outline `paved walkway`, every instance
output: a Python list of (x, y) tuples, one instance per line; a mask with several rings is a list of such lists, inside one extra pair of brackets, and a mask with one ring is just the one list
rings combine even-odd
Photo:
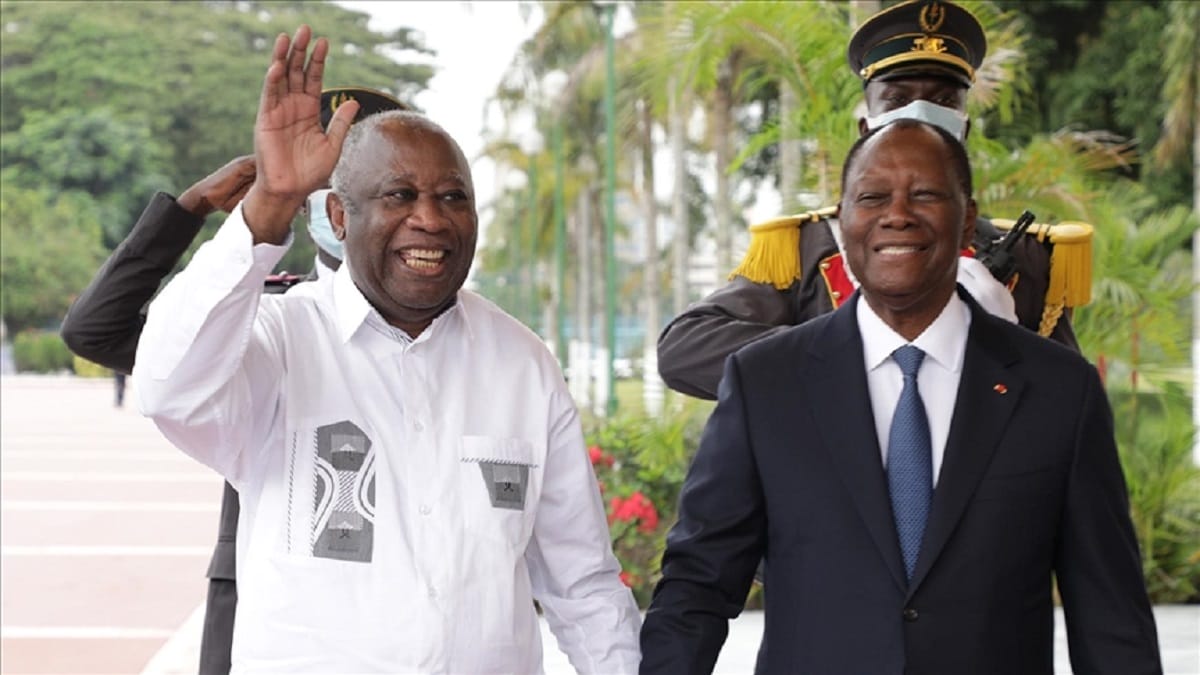
[[(0, 547), (2, 551), (0, 672), (8, 674), (59, 673), (64, 675), (113, 673), (178, 674), (195, 672), (205, 584), (203, 576), (215, 534), (221, 481), (208, 470), (170, 447), (151, 424), (130, 408), (112, 407), (112, 381), (6, 375), (0, 378)], [(1200, 606), (1155, 608), (1167, 675), (1200, 675)], [(716, 672), (732, 675), (752, 672), (762, 628), (762, 613), (748, 612), (733, 623)], [(543, 623), (546, 673), (553, 675), (573, 672)], [(1058, 673), (1070, 673), (1059, 615), (1056, 666)]]

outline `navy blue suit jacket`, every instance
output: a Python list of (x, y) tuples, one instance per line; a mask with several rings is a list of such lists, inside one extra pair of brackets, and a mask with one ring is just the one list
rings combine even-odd
[(743, 348), (728, 359), (717, 402), (681, 492), (679, 520), (668, 535), (662, 575), (642, 629), (643, 673), (710, 673), (727, 632), (727, 620), (739, 614), (760, 558), (765, 559), (765, 632), (758, 659), (759, 673), (1053, 675), (1053, 579), (1056, 575), (1066, 615), (1074, 672), (1132, 675), (1161, 672), (1155, 625), (1146, 593), (1113, 433), (1111, 412), (1096, 370), (1077, 353), (986, 313), (960, 288), (972, 317), (957, 400), (921, 553), (911, 583), (905, 579), (869, 397), (854, 298), (839, 310)]

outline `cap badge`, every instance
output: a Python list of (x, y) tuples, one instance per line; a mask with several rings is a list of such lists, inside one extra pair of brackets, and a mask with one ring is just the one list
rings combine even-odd
[(341, 105), (347, 101), (354, 100), (354, 97), (348, 93), (342, 92), (331, 97), (330, 102), (330, 110), (335, 111)]
[(911, 51), (935, 53), (944, 53), (947, 49), (943, 38), (926, 36), (914, 39), (914, 45)]
[(921, 8), (919, 15), (919, 23), (923, 31), (927, 33), (932, 33), (937, 31), (942, 25), (945, 19), (945, 9), (937, 2), (932, 2)]

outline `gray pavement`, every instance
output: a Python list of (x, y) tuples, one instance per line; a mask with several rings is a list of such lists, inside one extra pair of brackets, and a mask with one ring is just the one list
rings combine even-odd
[[(0, 378), (0, 503), (3, 581), (0, 585), (0, 673), (141, 673), (156, 675), (195, 673), (205, 585), (203, 576), (215, 534), (221, 482), (212, 472), (174, 450), (133, 408), (113, 409), (111, 380), (6, 375)], [(1155, 608), (1166, 675), (1200, 675), (1200, 606), (1164, 606)], [(731, 675), (752, 672), (763, 625), (762, 612), (747, 612), (733, 622), (715, 672)], [(574, 672), (543, 622), (546, 673), (556, 675)], [(1060, 612), (1056, 637), (1056, 672), (1071, 673)]]
[[(1161, 606), (1155, 608), (1165, 675), (1200, 675), (1200, 606)], [(715, 671), (719, 675), (740, 675), (753, 673), (756, 656), (763, 629), (763, 613), (751, 610), (731, 622), (728, 638), (721, 652)], [(147, 668), (142, 675), (181, 675), (194, 671), (202, 611), (197, 611)], [(557, 649), (554, 637), (543, 619), (542, 628), (545, 675), (569, 675), (575, 673), (566, 656)], [(1062, 611), (1056, 613), (1056, 639), (1055, 672), (1064, 675), (1072, 672), (1068, 658)]]

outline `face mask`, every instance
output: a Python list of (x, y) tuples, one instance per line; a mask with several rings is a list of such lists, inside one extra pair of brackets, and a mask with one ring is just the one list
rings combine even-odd
[(899, 119), (913, 119), (939, 127), (946, 131), (960, 141), (964, 141), (967, 124), (967, 116), (959, 111), (932, 103), (924, 100), (916, 100), (904, 106), (877, 116), (867, 116), (866, 120), (869, 131), (886, 125)]
[(326, 205), (326, 197), (332, 191), (328, 189), (313, 191), (308, 198), (308, 231), (315, 244), (321, 249), (339, 260), (343, 260), (343, 249), (342, 242), (338, 240), (334, 234), (328, 215)]

